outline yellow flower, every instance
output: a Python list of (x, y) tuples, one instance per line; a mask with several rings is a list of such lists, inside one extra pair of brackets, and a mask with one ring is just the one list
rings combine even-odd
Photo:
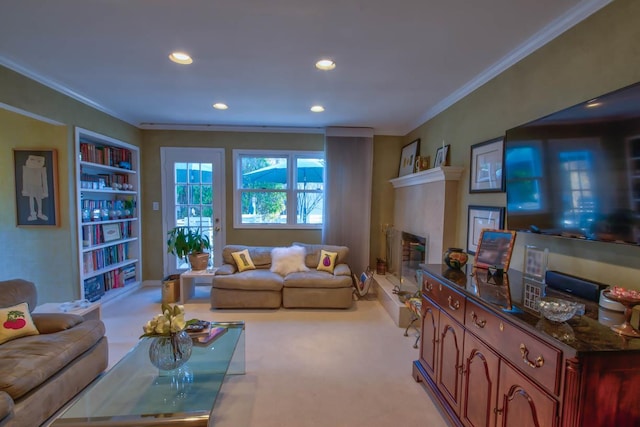
[(185, 320), (184, 306), (180, 305), (171, 306), (167, 304), (162, 304), (162, 314), (157, 315), (143, 326), (143, 330), (144, 334), (140, 337), (155, 336), (169, 336), (184, 330), (188, 323)]

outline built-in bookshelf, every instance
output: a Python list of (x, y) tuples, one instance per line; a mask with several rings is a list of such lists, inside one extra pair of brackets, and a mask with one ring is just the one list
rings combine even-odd
[(106, 301), (139, 286), (141, 281), (141, 256), (139, 208), (139, 150), (136, 146), (84, 129), (76, 128), (75, 133), (76, 175), (78, 234), (79, 279), (81, 298), (93, 301), (99, 300)]

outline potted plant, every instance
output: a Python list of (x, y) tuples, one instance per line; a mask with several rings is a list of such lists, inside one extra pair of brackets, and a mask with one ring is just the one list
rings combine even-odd
[(209, 258), (209, 253), (204, 251), (211, 248), (210, 241), (208, 235), (202, 233), (186, 227), (176, 227), (168, 232), (167, 246), (168, 252), (182, 259), (188, 259), (192, 270), (206, 270)]

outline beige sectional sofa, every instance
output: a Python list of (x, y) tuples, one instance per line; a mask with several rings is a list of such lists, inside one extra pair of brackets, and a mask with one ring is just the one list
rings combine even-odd
[[(227, 245), (222, 252), (223, 264), (217, 271), (212, 281), (211, 300), (212, 308), (307, 308), (351, 308), (353, 299), (353, 282), (347, 260), (349, 249), (344, 246), (297, 243), (291, 245), (303, 247), (306, 253), (304, 263), (309, 270), (292, 272), (284, 276), (271, 271), (273, 247), (259, 246)], [(321, 250), (337, 253), (333, 273), (317, 269), (320, 259)], [(247, 249), (255, 268), (240, 272), (232, 254)]]
[[(99, 320), (84, 320), (81, 316), (64, 313), (41, 314), (32, 313), (31, 317), (38, 333), (34, 335), (15, 338), (0, 344), (0, 426), (39, 426), (53, 415), (108, 367), (108, 349), (104, 323)], [(31, 282), (18, 279), (0, 281), (0, 310), (26, 302), (30, 312), (36, 307), (37, 297), (36, 286)], [(8, 318), (2, 318), (0, 324), (6, 322)]]

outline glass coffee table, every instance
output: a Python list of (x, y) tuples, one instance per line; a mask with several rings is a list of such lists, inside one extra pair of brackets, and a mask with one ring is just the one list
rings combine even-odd
[(207, 426), (217, 397), (226, 375), (245, 374), (244, 322), (212, 322), (212, 327), (221, 326), (227, 328), (227, 332), (205, 346), (194, 345), (191, 357), (187, 363), (174, 371), (160, 371), (151, 364), (148, 353), (151, 339), (143, 339), (111, 369), (84, 390), (72, 404), (51, 424), (55, 427), (92, 426), (140, 426), (161, 425), (182, 426)]

